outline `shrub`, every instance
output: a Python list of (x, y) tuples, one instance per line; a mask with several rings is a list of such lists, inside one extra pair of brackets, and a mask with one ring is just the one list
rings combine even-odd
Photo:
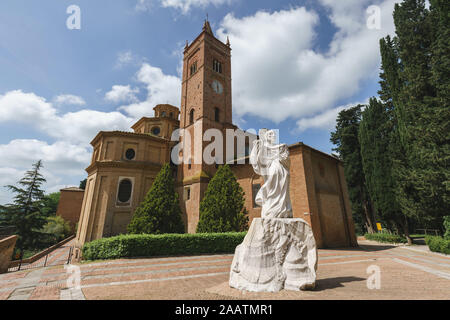
[(428, 236), (428, 234), (425, 238), (425, 241), (431, 251), (436, 252), (444, 253), (446, 254), (450, 254), (450, 240), (448, 240), (438, 236)]
[(128, 227), (128, 232), (132, 234), (153, 234), (180, 233), (184, 233), (184, 225), (181, 216), (181, 210), (179, 204), (178, 194), (175, 190), (171, 169), (168, 163), (162, 167), (153, 184), (145, 198), (135, 211), (132, 219)]
[(365, 239), (370, 240), (376, 241), (384, 243), (406, 243), (407, 241), (405, 237), (397, 235), (382, 233), (377, 233), (371, 234), (367, 233), (364, 235)]
[(209, 183), (206, 190), (205, 195), (200, 204), (199, 221), (197, 227), (197, 232), (201, 233), (210, 232), (236, 232), (248, 230), (248, 218), (244, 206), (245, 199), (243, 190), (237, 181), (236, 178), (228, 165), (224, 165), (219, 168), (214, 176)]
[(41, 232), (49, 236), (50, 242), (54, 242), (53, 245), (60, 241), (68, 237), (72, 234), (72, 229), (69, 222), (65, 220), (60, 216), (51, 216), (47, 218), (47, 222), (42, 229)]
[(84, 245), (82, 249), (82, 255), (84, 260), (113, 259), (121, 258), (182, 255), (212, 254), (221, 253), (234, 253), (236, 246), (242, 242), (246, 233), (204, 233), (202, 234), (167, 234), (153, 235), (149, 234), (133, 235), (123, 235), (95, 240)]
[(446, 230), (444, 236), (444, 237), (446, 240), (450, 240), (450, 216), (445, 216), (444, 219), (444, 229)]

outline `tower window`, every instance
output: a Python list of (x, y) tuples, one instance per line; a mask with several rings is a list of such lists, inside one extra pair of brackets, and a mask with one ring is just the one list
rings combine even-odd
[(222, 73), (222, 65), (218, 60), (214, 59), (213, 64), (213, 69), (215, 72)]
[(173, 112), (170, 112), (170, 118), (174, 118), (174, 116)]
[(189, 200), (190, 198), (190, 187), (186, 187), (184, 190), (184, 200)]
[(190, 112), (189, 117), (189, 124), (193, 124), (194, 122), (194, 110), (193, 108)]
[(191, 65), (190, 70), (190, 75), (192, 75), (196, 73), (197, 71), (197, 62), (195, 62)]
[(220, 120), (220, 109), (216, 107), (214, 110), (214, 118), (216, 122), (219, 122)]
[(161, 117), (166, 117), (166, 113), (164, 110), (161, 114)]
[(120, 183), (119, 185), (118, 196), (118, 202), (124, 204), (122, 203), (127, 203), (130, 201), (132, 190), (132, 184), (131, 180), (127, 179), (123, 179)]

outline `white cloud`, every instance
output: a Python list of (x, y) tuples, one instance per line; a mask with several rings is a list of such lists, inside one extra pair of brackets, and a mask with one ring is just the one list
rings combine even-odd
[(130, 85), (122, 86), (124, 85), (114, 85), (111, 91), (107, 92), (105, 95), (105, 100), (115, 103), (122, 102), (133, 102), (137, 100), (136, 95), (138, 92), (139, 94), (139, 89), (137, 88), (132, 89)]
[(55, 104), (60, 106), (62, 105), (66, 105), (83, 106), (86, 104), (85, 100), (81, 97), (73, 95), (67, 94), (63, 95), (60, 95), (55, 98), (54, 101)]
[(305, 131), (309, 129), (321, 129), (330, 131), (335, 128), (337, 116), (343, 110), (355, 106), (359, 104), (364, 104), (368, 103), (368, 98), (365, 102), (361, 102), (351, 103), (344, 106), (340, 106), (335, 108), (329, 109), (323, 112), (318, 114), (311, 117), (302, 118), (297, 121), (297, 127), (294, 133), (300, 133)]
[(0, 161), (0, 168), (9, 168), (13, 163), (15, 168), (22, 168), (27, 169), (31, 168), (31, 164), (38, 160), (42, 160), (45, 168), (53, 173), (66, 174), (80, 174), (80, 170), (89, 164), (91, 152), (82, 146), (62, 141), (58, 141), (52, 144), (43, 141), (31, 139), (18, 139), (11, 141), (7, 144), (0, 145), (0, 154), (2, 154)]
[(33, 163), (42, 160), (43, 166), (41, 173), (47, 181), (43, 186), (47, 193), (58, 191), (63, 186), (61, 183), (64, 178), (85, 176), (84, 168), (88, 166), (91, 156), (91, 150), (79, 145), (74, 145), (67, 142), (58, 141), (52, 144), (43, 141), (23, 139), (17, 139), (9, 142), (8, 144), (0, 145), (0, 153), (2, 156), (0, 159), (0, 203), (11, 203), (13, 194), (4, 187), (7, 185), (17, 185), (17, 183), (23, 176), (26, 171), (30, 169)]
[[(99, 131), (123, 130), (127, 132), (135, 119), (126, 116), (119, 112), (103, 112), (92, 110), (82, 110), (74, 112), (69, 112), (59, 115), (54, 105), (44, 98), (32, 93), (26, 93), (20, 90), (16, 90), (0, 95), (0, 123), (13, 123), (25, 125), (56, 139), (53, 143), (37, 140), (13, 140), (6, 144), (0, 145), (0, 177), (0, 187), (9, 184), (15, 184), (31, 166), (35, 162), (39, 159), (43, 160), (44, 166), (43, 174), (47, 180), (45, 187), (48, 192), (56, 189), (61, 185), (62, 179), (75, 179), (85, 175), (84, 169), (89, 165), (91, 154), (90, 142)], [(0, 204), (10, 201), (11, 194), (4, 189), (0, 189)]]
[(150, 11), (157, 2), (161, 6), (165, 8), (172, 8), (176, 9), (180, 11), (184, 14), (186, 14), (193, 8), (205, 8), (211, 5), (218, 7), (225, 4), (231, 4), (234, 0), (138, 0), (135, 8), (138, 11)]
[(62, 115), (58, 115), (55, 108), (52, 103), (48, 102), (42, 97), (40, 97), (33, 93), (25, 93), (20, 90), (17, 90), (8, 92), (4, 95), (0, 95), (0, 123), (5, 122), (12, 122), (26, 124), (50, 136), (63, 141), (69, 141), (87, 146), (97, 133), (102, 130), (129, 130), (130, 126), (133, 122), (133, 119), (126, 116), (119, 112), (103, 112), (92, 110), (82, 110), (74, 112), (69, 112)]
[(117, 53), (117, 57), (114, 68), (116, 69), (120, 69), (128, 65), (131, 65), (136, 66), (142, 64), (145, 60), (145, 58), (138, 56), (140, 55), (135, 54), (130, 50), (126, 51)]
[(181, 89), (181, 79), (175, 76), (164, 74), (160, 68), (152, 66), (148, 63), (144, 63), (136, 75), (136, 80), (145, 85), (148, 93), (146, 101), (141, 101), (120, 107), (119, 109), (124, 111), (131, 116), (135, 118), (139, 118), (143, 116), (153, 116), (153, 107), (159, 104), (164, 104), (166, 103), (178, 106), (181, 99), (180, 95)]
[(237, 18), (229, 13), (223, 20), (217, 34), (223, 42), (229, 36), (233, 52), (232, 66), (233, 78), (233, 107), (237, 117), (248, 114), (279, 122), (287, 119), (309, 117), (336, 107), (338, 102), (350, 98), (357, 94), (363, 81), (376, 78), (379, 71), (379, 39), (394, 30), (392, 18), (394, 0), (386, 0), (380, 4), (382, 17), (381, 30), (369, 30), (366, 25), (366, 8), (374, 2), (366, 0), (336, 1), (324, 0), (320, 1), (328, 10), (331, 21), (338, 30), (329, 46), (329, 51), (322, 53), (314, 49), (319, 37), (316, 30), (319, 20), (317, 14), (302, 7), (270, 13), (261, 11), (252, 16)]

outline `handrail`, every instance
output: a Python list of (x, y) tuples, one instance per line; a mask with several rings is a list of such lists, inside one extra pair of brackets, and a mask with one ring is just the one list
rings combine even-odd
[(20, 264), (30, 264), (38, 260), (46, 255), (47, 255), (64, 244), (75, 238), (75, 235), (73, 235), (52, 246), (36, 254), (29, 258), (21, 260), (17, 260), (11, 261), (8, 268), (13, 268), (19, 265)]

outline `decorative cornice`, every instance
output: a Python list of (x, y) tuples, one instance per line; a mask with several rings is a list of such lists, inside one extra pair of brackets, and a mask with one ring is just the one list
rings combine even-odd
[(112, 168), (133, 169), (152, 169), (161, 170), (162, 164), (152, 162), (144, 161), (127, 161), (96, 161), (86, 168), (87, 174), (91, 174), (94, 170), (102, 168)]
[(168, 143), (171, 141), (170, 140), (155, 136), (150, 134), (120, 131), (100, 131), (96, 136), (91, 142), (91, 145), (94, 146), (99, 139), (104, 136), (107, 137), (114, 136), (125, 137), (140, 138), (147, 139), (164, 143)]

